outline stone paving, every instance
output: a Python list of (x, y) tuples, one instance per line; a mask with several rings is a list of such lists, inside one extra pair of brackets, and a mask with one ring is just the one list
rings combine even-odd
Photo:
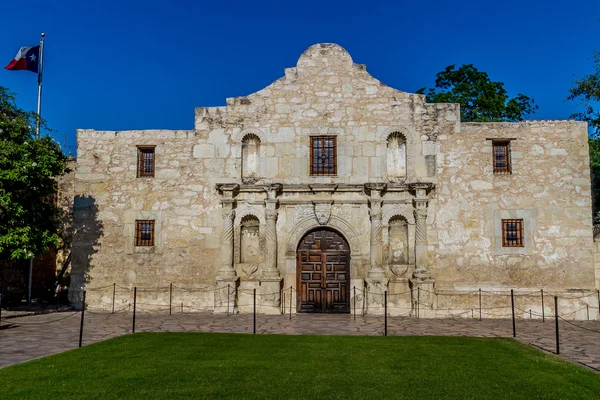
[[(78, 343), (81, 314), (77, 312), (64, 312), (30, 316), (2, 320), (0, 327), (0, 368), (10, 365), (76, 348)], [(338, 315), (298, 314), (289, 319), (289, 315), (256, 315), (257, 334), (384, 335), (384, 316), (362, 316)], [(208, 332), (253, 333), (253, 318), (252, 314), (224, 315), (215, 315), (208, 313), (180, 313), (169, 315), (154, 313), (136, 313), (136, 332)], [(422, 335), (440, 335), (486, 337), (512, 337), (512, 320), (502, 319), (424, 319), (388, 317), (388, 336)], [(600, 372), (600, 321), (564, 321), (560, 320), (560, 350), (562, 358)], [(86, 311), (84, 324), (83, 345), (89, 344), (132, 332), (132, 313), (101, 313)], [(554, 320), (547, 319), (545, 323), (540, 320), (517, 320), (517, 339), (550, 352), (556, 352)]]

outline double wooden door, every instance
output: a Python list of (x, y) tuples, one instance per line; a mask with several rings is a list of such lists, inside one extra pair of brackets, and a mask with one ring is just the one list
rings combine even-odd
[(348, 244), (344, 238), (336, 232), (327, 230), (317, 230), (309, 233), (304, 237), (298, 248), (297, 259), (297, 286), (298, 290), (297, 305), (298, 312), (329, 313), (348, 313), (350, 309), (350, 280), (349, 267), (350, 253)]

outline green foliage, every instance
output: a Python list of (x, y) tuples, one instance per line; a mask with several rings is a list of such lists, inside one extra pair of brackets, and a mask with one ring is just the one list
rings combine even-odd
[(572, 114), (571, 117), (582, 121), (587, 121), (592, 130), (592, 137), (596, 138), (600, 138), (600, 107), (597, 106), (600, 102), (600, 51), (596, 51), (593, 58), (595, 64), (593, 73), (576, 78), (573, 82), (574, 86), (569, 89), (569, 93), (568, 100), (579, 101), (583, 107), (583, 111), (578, 113)]
[(600, 377), (594, 372), (572, 364), (511, 339), (454, 337), (405, 337), (216, 334), (189, 333), (139, 333), (93, 344), (79, 349), (17, 365), (0, 369), (0, 398), (7, 399), (248, 399), (493, 399), (558, 399), (597, 399), (600, 392)]
[(600, 207), (600, 138), (596, 137), (589, 139), (590, 170), (592, 195), (592, 206), (595, 222), (600, 219), (599, 217)]
[[(466, 64), (457, 69), (452, 64), (436, 75), (435, 89), (430, 88), (426, 94), (427, 102), (434, 103), (458, 103), (461, 107), (461, 121), (468, 122), (520, 121), (534, 113), (538, 108), (533, 98), (520, 94), (510, 99), (504, 87), (504, 83), (491, 81), (487, 73), (480, 71), (471, 64)], [(416, 93), (425, 94), (426, 89), (422, 88)]]
[(26, 259), (44, 253), (59, 242), (58, 227), (58, 210), (54, 203), (57, 186), (55, 178), (66, 171), (66, 158), (62, 153), (59, 145), (48, 136), (35, 138), (35, 126), (38, 115), (17, 108), (14, 95), (10, 90), (0, 86), (0, 260), (9, 260)]

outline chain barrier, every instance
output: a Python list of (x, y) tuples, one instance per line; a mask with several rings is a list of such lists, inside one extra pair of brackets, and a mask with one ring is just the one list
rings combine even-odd
[[(43, 325), (61, 321), (71, 317), (75, 315), (79, 315), (81, 313), (78, 311), (73, 311), (75, 312), (71, 312), (69, 315), (53, 320), (49, 321), (37, 322), (29, 322), (15, 321), (14, 325)], [(11, 320), (16, 319), (14, 320), (21, 318), (26, 317), (24, 316), (22, 317), (11, 318)]]
[(596, 333), (600, 333), (600, 331), (587, 328), (581, 326), (576, 324), (569, 320), (565, 319), (561, 316), (558, 316), (558, 318), (564, 322), (565, 322), (578, 328), (581, 329), (592, 332)]

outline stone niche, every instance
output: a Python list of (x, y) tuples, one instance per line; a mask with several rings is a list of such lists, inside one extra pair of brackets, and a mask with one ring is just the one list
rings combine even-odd
[(395, 132), (390, 134), (387, 140), (387, 174), (390, 179), (406, 178), (407, 163), (406, 142), (406, 138), (400, 132)]
[(258, 264), (260, 260), (259, 231), (260, 224), (258, 218), (250, 215), (243, 218), (241, 222), (240, 233), (240, 263), (245, 264)]
[(259, 269), (261, 254), (260, 247), (260, 222), (258, 218), (253, 215), (246, 215), (241, 219), (239, 229), (239, 264), (235, 266), (241, 276), (241, 280), (238, 292), (238, 310), (241, 312), (251, 312), (253, 301), (253, 290), (256, 289), (259, 293)]
[(409, 254), (411, 247), (409, 241), (408, 221), (402, 216), (396, 215), (389, 220), (388, 229), (388, 238), (387, 255), (390, 272), (389, 291), (394, 294), (389, 299), (391, 315), (403, 315), (410, 311), (411, 307), (411, 299), (409, 279), (415, 267), (409, 264), (411, 258)]

